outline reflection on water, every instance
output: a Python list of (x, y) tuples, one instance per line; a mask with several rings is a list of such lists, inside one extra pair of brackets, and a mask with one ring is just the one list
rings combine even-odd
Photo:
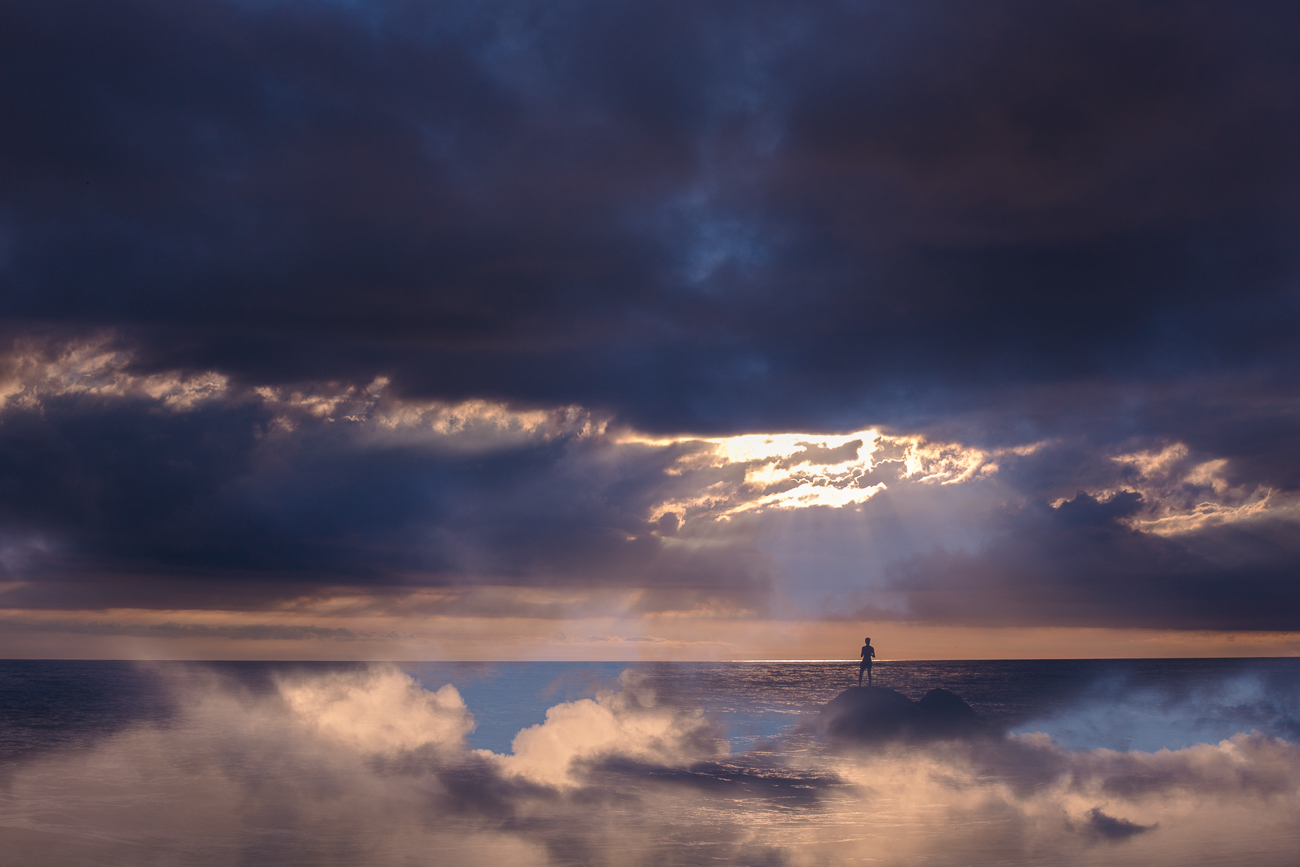
[(0, 844), (10, 863), (387, 865), (430, 864), (1292, 864), (1300, 839), (1300, 661), (1296, 660), (882, 662), (876, 681), (916, 698), (934, 686), (954, 690), (1008, 735), (1000, 740), (872, 750), (836, 750), (797, 727), (802, 717), (856, 681), (856, 663), (522, 664), (163, 664), (0, 662)]

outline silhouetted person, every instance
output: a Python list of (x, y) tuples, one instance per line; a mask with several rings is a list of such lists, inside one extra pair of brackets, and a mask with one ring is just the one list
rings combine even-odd
[(864, 639), (864, 645), (861, 651), (861, 661), (859, 671), (859, 677), (858, 686), (861, 687), (863, 672), (867, 673), (868, 685), (871, 685), (872, 660), (875, 655), (875, 650), (871, 645), (869, 636)]

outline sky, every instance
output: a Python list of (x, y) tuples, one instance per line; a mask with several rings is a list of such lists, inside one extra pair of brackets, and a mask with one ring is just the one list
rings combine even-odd
[(865, 632), (886, 658), (1258, 656), (1300, 654), (1300, 245), (1300, 66), (1293, 4), (1118, 2), (357, 2), (57, 2), (0, 4), (0, 649), (6, 657), (365, 659), (758, 659), (855, 657)]

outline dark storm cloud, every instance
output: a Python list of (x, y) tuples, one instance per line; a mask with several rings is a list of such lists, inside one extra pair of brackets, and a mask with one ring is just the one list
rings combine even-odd
[[(646, 611), (715, 603), (760, 608), (778, 570), (742, 528), (705, 533), (651, 507), (674, 496), (673, 447), (626, 447), (568, 433), (468, 455), (394, 441), (376, 445), (302, 408), (288, 423), (254, 388), (301, 389), (312, 401), (381, 381), (387, 400), (505, 400), (513, 409), (577, 405), (639, 431), (857, 430), (868, 424), (989, 448), (1052, 440), (1052, 448), (1002, 464), (1012, 500), (977, 549), (911, 555), (893, 566), (894, 589), (918, 618), (941, 620), (1296, 628), (1294, 525), (1287, 516), (1166, 536), (1134, 528), (1166, 506), (1193, 510), (1200, 487), (1142, 481), (1110, 457), (1183, 443), (1186, 471), (1217, 460), (1224, 490), (1288, 495), (1299, 487), (1296, 341), (1300, 310), (1293, 236), (1300, 223), (1298, 13), (1287, 4), (1057, 3), (366, 3), (72, 2), (0, 7), (0, 326), (10, 357), (41, 334), (52, 346), (108, 340), (132, 377), (216, 376), (209, 384), (29, 388), (6, 406), (0, 430), (0, 563), (10, 574), (43, 578), (5, 599), (32, 603), (275, 599), (326, 584), (554, 584), (647, 586)], [(789, 460), (852, 458), (849, 444)]]
[[(1186, 426), (1189, 441), (1203, 448), (1158, 440), (1143, 451), (1097, 448), (1135, 427), (1080, 420), (1085, 435), (1059, 439), (1028, 455), (1003, 460), (999, 475), (1024, 497), (995, 506), (979, 517), (980, 538), (966, 545), (938, 541), (928, 550), (901, 556), (887, 568), (886, 585), (899, 596), (902, 615), (929, 621), (1010, 625), (1047, 624), (1077, 626), (1089, 624), (1161, 628), (1294, 630), (1300, 627), (1300, 588), (1295, 581), (1300, 560), (1300, 521), (1286, 496), (1297, 468), (1294, 456), (1272, 441), (1289, 422), (1251, 426), (1246, 420), (1256, 415), (1248, 397), (1236, 417), (1224, 411), (1225, 396), (1208, 391), (1202, 417)], [(1221, 429), (1231, 427), (1241, 436), (1233, 447)], [(1266, 510), (1261, 507), (1281, 496), (1281, 508)], [(1239, 518), (1257, 508), (1248, 521)]]
[(1180, 4), (696, 4), (118, 4), (12, 4), (5, 9), (3, 201), (10, 320), (124, 325), (148, 351), (141, 364), (219, 369), (252, 381), (369, 377), (382, 368), (407, 392), (454, 397), (487, 395), (610, 407), (647, 429), (796, 428), (969, 401), (1005, 385), (1278, 365), (1293, 372), (1296, 172), (1296, 12), (1284, 3), (1188, 8)]
[(1137, 493), (1120, 493), (1103, 502), (1083, 492), (1056, 508), (1040, 503), (1009, 512), (990, 527), (988, 540), (974, 551), (933, 551), (892, 565), (890, 586), (904, 598), (908, 615), (927, 621), (1018, 625), (1041, 624), (1076, 626), (1098, 624), (1135, 627), (1300, 630), (1300, 593), (1295, 582), (1300, 553), (1296, 520), (1282, 518), (1204, 528), (1170, 537), (1140, 531), (1122, 521), (1141, 511), (1143, 498)]
[[(289, 394), (231, 388), (202, 379), (134, 378), (106, 345), (83, 351), (89, 362), (43, 350), (10, 356), (8, 372), (62, 367), (40, 380), (28, 375), (0, 416), (0, 455), (7, 468), (1, 509), (4, 576), (27, 584), (6, 589), (6, 607), (264, 608), (323, 598), (339, 587), (369, 588), (344, 614), (565, 617), (707, 610), (803, 615), (773, 601), (784, 574), (765, 539), (791, 533), (786, 512), (715, 518), (723, 508), (751, 507), (777, 490), (788, 494), (801, 478), (746, 487), (744, 477), (763, 464), (707, 460), (707, 442), (627, 442), (572, 410), (526, 415), (494, 405), (456, 410), (469, 437), (429, 421), (430, 407), (327, 383)], [(866, 610), (835, 603), (836, 616), (902, 617), (921, 621), (1012, 625), (1053, 624), (1287, 630), (1300, 624), (1293, 565), (1300, 560), (1293, 504), (1283, 493), (1272, 511), (1259, 511), (1275, 472), (1178, 443), (1155, 442), (1125, 454), (1098, 452), (1098, 434), (1001, 454), (997, 471), (950, 487), (908, 480), (906, 440), (877, 440), (883, 462), (857, 480), (858, 489), (887, 485), (858, 512), (840, 510), (811, 520), (835, 531), (808, 541), (808, 556), (824, 572), (831, 553), (856, 573), (876, 571)], [(845, 480), (866, 447), (864, 437), (799, 440), (770, 459), (773, 468)], [(68, 626), (69, 630), (145, 635), (205, 635), (212, 630), (111, 622)], [(919, 473), (955, 480), (965, 467), (960, 449)], [(500, 587), (577, 589), (579, 594), (517, 598)], [(292, 625), (283, 636), (349, 638), (334, 628)], [(251, 638), (278, 627), (222, 625), (214, 634)], [(723, 504), (699, 515), (680, 505), (703, 497)], [(814, 594), (829, 575), (795, 574)], [(424, 586), (442, 589), (427, 599), (405, 595)]]
[[(743, 537), (710, 549), (668, 542), (664, 522), (645, 518), (676, 449), (616, 447), (603, 437), (560, 436), (467, 455), (420, 443), (367, 442), (365, 420), (337, 422), (300, 414), (291, 432), (276, 428), (284, 420), (254, 394), (228, 396), (182, 412), (169, 411), (150, 399), (81, 393), (43, 398), (38, 407), (7, 409), (0, 424), (0, 459), (7, 468), (0, 518), (12, 538), (3, 567), (14, 577), (39, 580), (6, 596), (8, 605), (204, 605), (253, 606), (315, 592), (324, 585), (436, 585), (481, 584), (658, 587), (638, 603), (642, 610), (670, 610), (723, 599), (756, 606), (771, 582), (771, 563)], [(522, 610), (510, 600), (463, 596), (440, 603), (441, 613), (502, 614)], [(562, 616), (574, 608), (529, 607), (533, 616)]]

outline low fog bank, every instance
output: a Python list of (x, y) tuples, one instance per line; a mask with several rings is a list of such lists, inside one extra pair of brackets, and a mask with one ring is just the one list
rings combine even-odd
[(634, 672), (597, 697), (556, 704), (541, 724), (519, 731), (508, 754), (473, 749), (466, 743), (475, 719), (453, 685), (429, 690), (392, 665), (281, 673), (254, 685), (216, 669), (191, 669), (171, 683), (177, 712), (164, 722), (135, 724), (81, 749), (61, 749), (7, 764), (0, 780), (0, 841), (16, 863), (381, 865), (736, 864), (916, 863), (1192, 864), (1222, 861), (1292, 864), (1300, 825), (1300, 746), (1284, 737), (1251, 731), (1174, 750), (1072, 749), (1042, 733), (884, 748), (838, 748), (798, 735), (734, 755), (720, 727), (703, 710), (666, 703)]

